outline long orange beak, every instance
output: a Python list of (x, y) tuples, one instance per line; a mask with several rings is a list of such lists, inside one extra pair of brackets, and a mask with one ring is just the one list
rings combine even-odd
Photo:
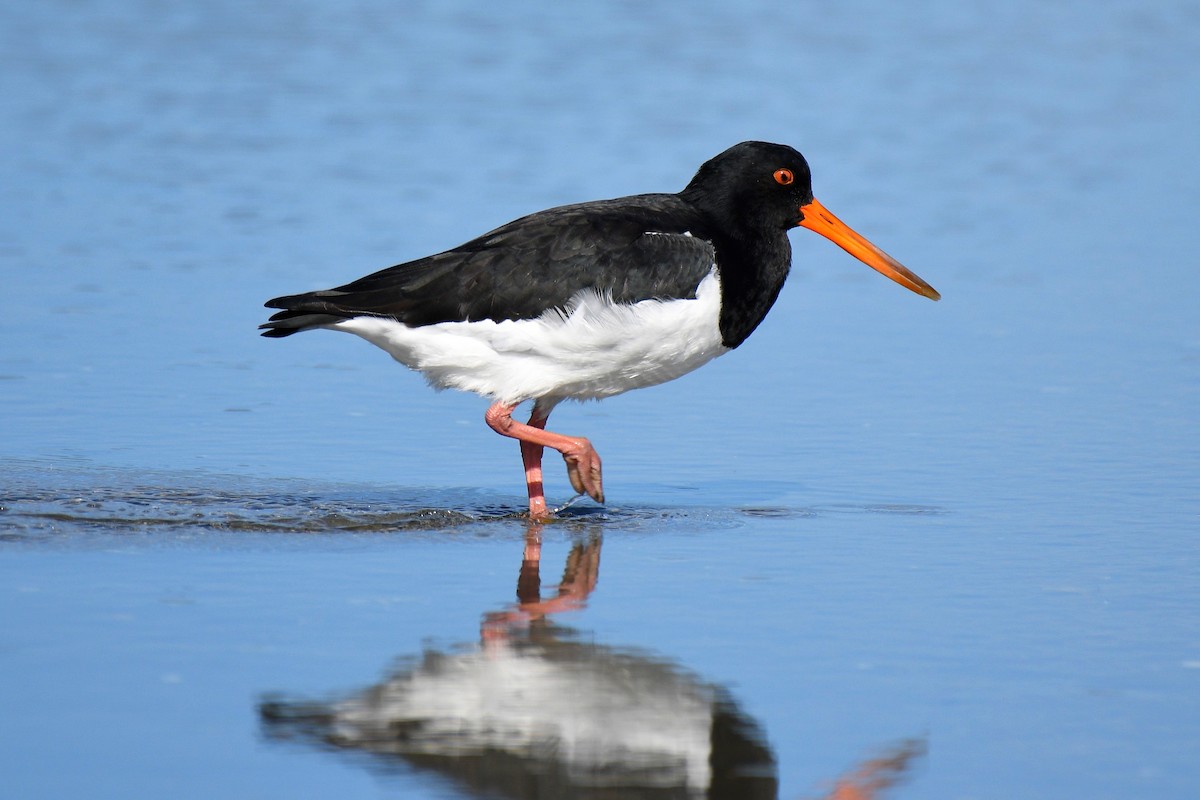
[(827, 238), (870, 267), (912, 291), (936, 301), (940, 299), (940, 294), (922, 279), (842, 222), (815, 199), (810, 203), (800, 207), (802, 218), (798, 224)]

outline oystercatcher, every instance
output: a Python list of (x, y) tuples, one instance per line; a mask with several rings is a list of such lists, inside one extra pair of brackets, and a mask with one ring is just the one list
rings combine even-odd
[[(264, 304), (279, 311), (261, 326), (265, 337), (282, 337), (319, 327), (353, 333), (388, 352), (397, 361), (424, 374), (431, 386), (472, 391), (492, 400), (484, 419), (496, 433), (519, 440), (525, 470), (531, 518), (547, 518), (541, 463), (544, 446), (562, 453), (573, 489), (604, 503), (600, 457), (588, 439), (545, 430), (550, 413), (561, 401), (599, 399), (674, 379), (739, 346), (757, 327), (776, 300), (791, 266), (788, 230), (799, 225), (827, 237), (867, 265), (916, 293), (937, 301), (939, 294), (927, 283), (845, 225), (813, 198), (809, 165), (800, 153), (787, 145), (743, 141), (704, 163), (686, 188), (676, 194), (648, 194), (557, 207), (522, 217), (453, 249), (394, 266), (333, 289), (279, 297)], [(518, 404), (534, 401), (528, 424), (512, 419)]]

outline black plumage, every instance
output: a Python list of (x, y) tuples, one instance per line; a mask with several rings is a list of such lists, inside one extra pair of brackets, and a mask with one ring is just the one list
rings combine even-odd
[[(650, 194), (557, 207), (523, 217), (448, 251), (385, 269), (333, 289), (274, 298), (265, 305), (282, 310), (271, 317), (263, 336), (280, 337), (345, 318), (366, 315), (390, 317), (411, 327), (454, 321), (531, 319), (565, 305), (582, 290), (595, 290), (617, 303), (692, 298), (699, 283), (717, 266), (722, 284), (721, 334), (726, 347), (736, 347), (755, 329), (777, 297), (790, 266), (790, 247), (785, 230), (795, 225), (796, 209), (811, 198), (808, 166), (801, 155), (787, 146), (744, 142), (705, 164), (682, 193)], [(771, 182), (770, 171), (754, 170), (755, 164), (790, 167), (799, 179), (789, 187)]]

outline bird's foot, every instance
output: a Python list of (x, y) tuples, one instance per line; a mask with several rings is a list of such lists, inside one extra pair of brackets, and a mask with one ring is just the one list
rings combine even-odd
[(601, 459), (592, 444), (585, 438), (572, 439), (571, 443), (560, 450), (566, 464), (569, 480), (577, 493), (586, 494), (598, 503), (604, 504)]
[(531, 494), (529, 501), (529, 516), (531, 521), (535, 523), (548, 521), (553, 518), (553, 513), (548, 507), (544, 495), (539, 492), (535, 495)]

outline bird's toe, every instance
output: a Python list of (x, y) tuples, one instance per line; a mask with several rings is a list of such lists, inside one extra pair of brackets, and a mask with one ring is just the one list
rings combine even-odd
[(598, 503), (604, 504), (601, 461), (593, 446), (585, 439), (579, 439), (576, 446), (563, 452), (563, 457), (566, 464), (568, 476), (572, 486), (577, 493), (586, 494)]

